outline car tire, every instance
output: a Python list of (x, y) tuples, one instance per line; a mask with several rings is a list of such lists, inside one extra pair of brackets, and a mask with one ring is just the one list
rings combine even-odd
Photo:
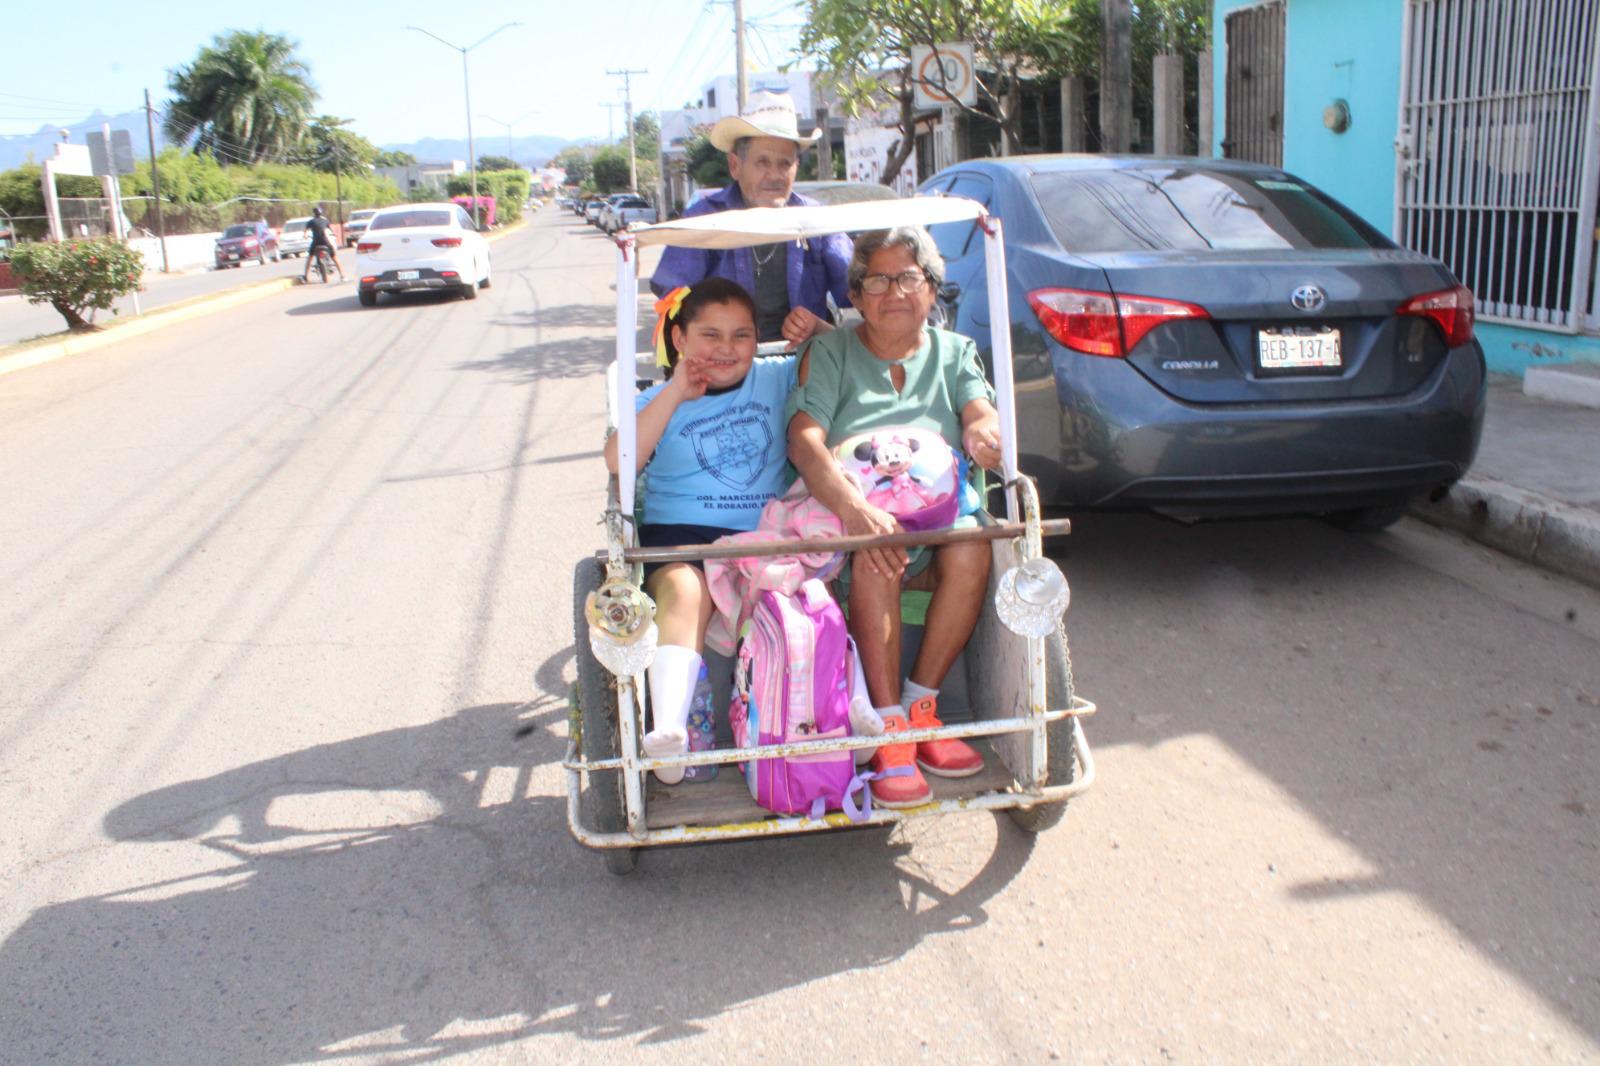
[(477, 287), (474, 283), (468, 283), (460, 287), (461, 297), (465, 300), (475, 300), (478, 294)]
[[(1050, 706), (1071, 706), (1075, 693), (1073, 679), (1064, 633), (1059, 627), (1056, 632), (1044, 638), (1047, 701)], [(1050, 786), (1069, 784), (1076, 779), (1078, 771), (1077, 757), (1073, 743), (1074, 718), (1063, 718), (1047, 726), (1048, 764), (1045, 785)], [(1066, 813), (1067, 801), (1062, 801), (1025, 808), (1009, 808), (1005, 812), (1016, 827), (1027, 833), (1039, 833), (1056, 825)]]
[(1376, 532), (1387, 528), (1397, 523), (1407, 512), (1407, 504), (1402, 503), (1330, 512), (1322, 517), (1336, 528), (1351, 532)]
[(378, 295), (376, 291), (364, 291), (358, 291), (358, 299), (361, 306), (370, 308), (376, 306), (378, 301)]

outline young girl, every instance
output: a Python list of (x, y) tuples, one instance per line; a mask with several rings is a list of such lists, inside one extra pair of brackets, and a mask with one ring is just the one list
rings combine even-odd
[[(711, 277), (690, 288), (681, 286), (658, 302), (657, 352), (671, 371), (670, 379), (638, 395), (637, 468), (647, 473), (638, 543), (645, 547), (708, 543), (725, 534), (755, 529), (764, 505), (782, 491), (787, 457), (782, 418), (786, 399), (795, 382), (794, 357), (754, 359), (757, 342), (755, 301), (740, 285), (725, 279)], [(654, 725), (641, 742), (647, 757), (684, 754), (688, 746), (687, 720), (700, 668), (705, 633), (713, 608), (701, 562), (646, 565), (645, 588), (657, 605), (658, 647), (647, 677)], [(617, 472), (617, 445), (614, 436), (604, 447), (608, 469)], [(655, 771), (664, 784), (682, 780), (682, 767)]]

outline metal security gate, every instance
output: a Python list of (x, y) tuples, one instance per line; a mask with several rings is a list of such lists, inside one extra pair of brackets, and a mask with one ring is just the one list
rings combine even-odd
[(1595, 328), (1597, 192), (1600, 180), (1600, 5), (1593, 0), (1407, 0), (1397, 161), (1396, 236), (1403, 245), (1441, 258), (1477, 296), (1480, 317), (1567, 331)]
[(1285, 6), (1282, 0), (1237, 10), (1226, 15), (1226, 36), (1225, 135), (1221, 145), (1224, 156), (1276, 166), (1282, 166), (1283, 145)]

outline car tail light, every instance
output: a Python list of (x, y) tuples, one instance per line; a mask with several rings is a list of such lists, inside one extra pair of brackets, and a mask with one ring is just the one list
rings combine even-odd
[(1474, 298), (1472, 292), (1463, 285), (1451, 289), (1420, 295), (1409, 300), (1398, 308), (1397, 314), (1429, 318), (1438, 326), (1449, 348), (1457, 348), (1473, 340), (1475, 319)]
[(451, 278), (460, 277), (457, 271), (440, 271), (439, 274), (442, 277)]
[(462, 243), (461, 237), (439, 237), (433, 239), (432, 243), (435, 247), (446, 248), (450, 248), (459, 247)]
[(1118, 296), (1108, 293), (1059, 288), (1032, 290), (1027, 301), (1052, 337), (1069, 349), (1097, 356), (1124, 357), (1153, 329), (1167, 321), (1210, 318), (1205, 309), (1193, 304), (1140, 296)]
[(380, 279), (375, 275), (368, 275), (370, 276), (365, 276), (360, 279), (360, 283), (375, 283)]
[(356, 247), (358, 254), (370, 254), (376, 252), (381, 246), (381, 241), (374, 241), (368, 242), (364, 241), (358, 243)]

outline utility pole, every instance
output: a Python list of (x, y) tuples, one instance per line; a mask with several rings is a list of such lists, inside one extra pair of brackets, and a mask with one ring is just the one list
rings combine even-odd
[(144, 95), (152, 179), (154, 211), (157, 232), (162, 252), (162, 273), (169, 273), (170, 269), (162, 215), (161, 192), (154, 140), (153, 119), (154, 111), (147, 88)]
[(735, 25), (734, 29), (737, 73), (736, 83), (737, 87), (737, 113), (741, 115), (746, 111), (748, 96), (748, 87), (744, 9), (743, 0), (733, 0)]
[(635, 135), (631, 102), (631, 75), (648, 73), (647, 68), (638, 70), (607, 70), (607, 75), (624, 77), (624, 107), (629, 156), (629, 190), (637, 193), (637, 170), (635, 150)]
[(606, 108), (608, 112), (608, 143), (612, 143), (615, 139), (614, 132), (614, 109), (622, 105), (614, 101), (601, 101), (599, 105)]
[(1103, 34), (1100, 92), (1101, 151), (1112, 154), (1128, 153), (1131, 149), (1132, 133), (1132, 94), (1131, 7), (1130, 0), (1102, 0)]

